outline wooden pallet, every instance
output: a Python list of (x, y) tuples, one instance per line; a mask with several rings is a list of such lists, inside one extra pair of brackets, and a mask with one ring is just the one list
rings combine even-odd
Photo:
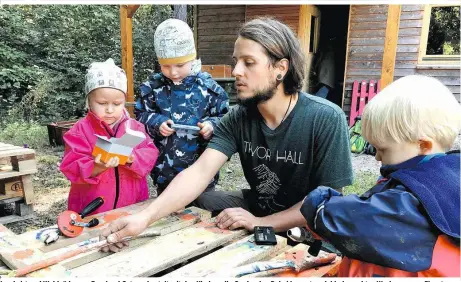
[(37, 172), (37, 168), (34, 150), (4, 143), (0, 143), (0, 204), (15, 203), (15, 215), (0, 217), (0, 224), (8, 223), (21, 220), (27, 219), (31, 217), (33, 213), (33, 209), (32, 205), (34, 201), (34, 195), (31, 174), (36, 173)]
[[(168, 281), (175, 277), (217, 277), (228, 269), (258, 261), (266, 261), (273, 257), (291, 259), (295, 253), (294, 260), (302, 258), (306, 250), (307, 245), (287, 252), (286, 238), (277, 236), (277, 246), (259, 246), (254, 244), (253, 235), (247, 236), (247, 230), (222, 230), (217, 227), (213, 218), (209, 219), (212, 213), (193, 207), (184, 210), (166, 217), (152, 224), (149, 228), (160, 231), (161, 236), (150, 238), (144, 238), (131, 241), (129, 247), (118, 253), (105, 253), (94, 251), (78, 255), (49, 268), (29, 274), (28, 277), (129, 277), (166, 276)], [(13, 234), (0, 225), (0, 257), (12, 268), (17, 268), (64, 253), (84, 244), (89, 237), (93, 238), (98, 236), (102, 229), (111, 221), (121, 217), (136, 213), (145, 208), (152, 200), (93, 216), (101, 221), (102, 225), (95, 228), (87, 229), (77, 238), (61, 238), (55, 243), (57, 248), (50, 248), (37, 239), (44, 229), (25, 233), (20, 235)], [(324, 275), (337, 266), (332, 264), (313, 270), (312, 275)], [(7, 266), (0, 266), (2, 270)], [(306, 272), (302, 276), (310, 273)]]

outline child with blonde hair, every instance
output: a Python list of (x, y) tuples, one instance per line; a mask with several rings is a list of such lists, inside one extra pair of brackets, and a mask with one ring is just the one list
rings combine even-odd
[[(156, 162), (158, 155), (158, 150), (145, 132), (144, 125), (129, 117), (125, 107), (127, 88), (127, 79), (124, 71), (115, 65), (111, 58), (104, 62), (96, 62), (90, 65), (85, 78), (85, 85), (86, 103), (88, 110), (86, 117), (80, 120), (64, 135), (65, 147), (65, 152), (60, 168), (61, 172), (72, 182), (68, 200), (68, 209), (79, 213), (86, 205), (99, 196), (104, 197), (104, 204), (92, 213), (98, 213), (133, 204), (148, 199), (148, 189), (146, 177)], [(92, 153), (98, 135), (110, 138), (123, 136), (127, 128), (143, 132), (146, 137), (144, 141), (133, 149), (132, 154), (124, 165), (119, 165), (119, 157), (113, 157), (105, 163), (101, 161), (101, 154), (93, 158)]]
[(378, 94), (366, 107), (363, 114), (363, 135), (376, 149), (376, 159), (382, 163), (380, 171), (381, 175), (376, 185), (362, 195), (353, 195), (343, 196), (333, 189), (321, 186), (314, 190), (304, 199), (301, 211), (307, 222), (308, 228), (315, 234), (333, 244), (345, 257), (342, 261), (338, 276), (393, 276), (408, 277), (437, 276), (460, 277), (460, 151), (448, 152), (461, 129), (461, 106), (447, 87), (434, 78), (414, 75), (402, 78), (391, 84)]

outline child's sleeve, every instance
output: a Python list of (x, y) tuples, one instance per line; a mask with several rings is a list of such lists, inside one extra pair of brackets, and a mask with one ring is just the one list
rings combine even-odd
[(92, 148), (85, 136), (76, 131), (70, 130), (63, 137), (65, 144), (65, 152), (60, 167), (61, 172), (74, 184), (98, 184), (103, 173), (95, 177), (91, 176), (95, 163), (92, 154)]
[(419, 271), (420, 263), (407, 254), (417, 254), (422, 257), (426, 256), (431, 257), (432, 248), (424, 248), (420, 246), (433, 246), (437, 236), (431, 232), (430, 223), (421, 211), (421, 205), (417, 198), (400, 186), (377, 193), (368, 198), (355, 195), (344, 196), (329, 187), (320, 186), (309, 194), (304, 200), (301, 208), (301, 212), (305, 218), (309, 227), (313, 232), (331, 243), (345, 256), (363, 261), (372, 263), (387, 267), (402, 269), (409, 271)]
[(141, 178), (145, 177), (151, 171), (157, 160), (159, 153), (158, 149), (154, 144), (151, 139), (146, 133), (143, 127), (139, 126), (136, 130), (143, 132), (146, 138), (142, 143), (136, 146), (133, 150), (132, 154), (134, 155), (134, 159), (133, 163), (123, 166), (128, 170), (132, 171), (137, 177)]
[(225, 91), (217, 82), (213, 81), (209, 87), (208, 85), (208, 91), (215, 92), (211, 96), (210, 102), (210, 106), (208, 116), (202, 119), (202, 123), (207, 121), (210, 122), (215, 129), (220, 120), (229, 110), (229, 99), (227, 94)]
[(140, 86), (140, 90), (141, 94), (137, 100), (135, 106), (134, 112), (137, 120), (142, 123), (146, 125), (147, 130), (150, 135), (154, 137), (161, 137), (159, 130), (160, 125), (170, 118), (162, 114), (155, 98), (150, 80)]

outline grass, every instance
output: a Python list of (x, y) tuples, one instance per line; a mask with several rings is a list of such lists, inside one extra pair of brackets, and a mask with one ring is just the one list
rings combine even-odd
[(378, 177), (378, 173), (366, 172), (359, 172), (361, 173), (357, 173), (353, 184), (349, 186), (344, 187), (343, 192), (344, 195), (355, 194), (361, 195), (375, 185)]

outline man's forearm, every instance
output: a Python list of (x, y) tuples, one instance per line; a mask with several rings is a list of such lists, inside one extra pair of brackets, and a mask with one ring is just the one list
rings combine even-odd
[(292, 228), (306, 225), (306, 221), (300, 211), (301, 206), (302, 204), (302, 200), (296, 204), (288, 209), (284, 211), (273, 214), (262, 218), (262, 223), (266, 226), (272, 226), (276, 232), (281, 232), (286, 231)]
[(206, 188), (211, 178), (204, 177), (197, 166), (192, 166), (177, 175), (159, 197), (143, 211), (149, 216), (149, 223), (152, 223), (184, 207), (196, 199)]

